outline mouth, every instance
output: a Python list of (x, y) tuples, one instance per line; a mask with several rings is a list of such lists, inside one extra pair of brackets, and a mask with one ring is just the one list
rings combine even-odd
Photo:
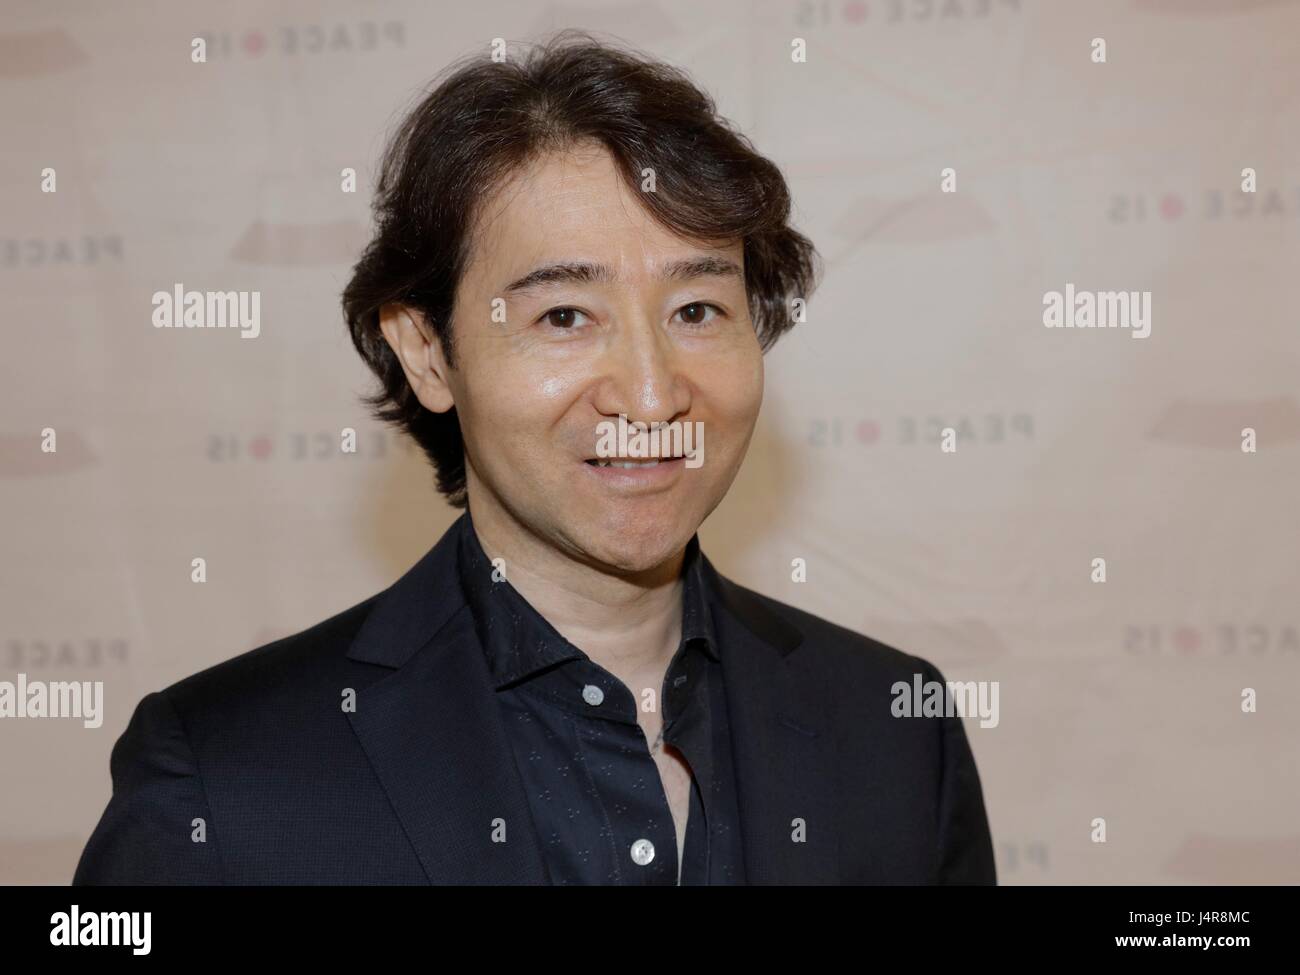
[(655, 493), (670, 489), (681, 479), (686, 469), (684, 456), (651, 458), (625, 458), (615, 457), (586, 459), (585, 466), (602, 490), (626, 496)]
[(671, 458), (634, 459), (606, 458), (594, 458), (586, 460), (587, 464), (598, 467), (612, 467), (622, 469), (638, 469), (658, 466), (661, 462), (670, 463), (683, 460), (683, 457), (673, 457)]

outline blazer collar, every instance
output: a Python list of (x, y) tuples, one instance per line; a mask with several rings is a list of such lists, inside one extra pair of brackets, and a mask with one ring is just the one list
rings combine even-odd
[[(346, 713), (420, 860), (430, 883), (544, 884), (550, 880), (494, 692), (492, 678), (458, 575), (458, 542), (466, 512), (410, 570), (379, 596), (348, 650), (347, 658), (392, 670), (357, 693), (355, 711)], [(833, 737), (826, 722), (831, 690), (796, 650), (804, 639), (800, 630), (773, 612), (760, 597), (726, 580), (700, 552), (697, 568), (710, 603), (721, 608), (710, 621), (722, 663), (732, 735), (747, 882), (753, 883), (834, 883), (837, 877)]]

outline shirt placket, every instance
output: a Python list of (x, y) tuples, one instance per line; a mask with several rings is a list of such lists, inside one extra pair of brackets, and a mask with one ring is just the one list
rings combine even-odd
[(582, 703), (579, 746), (612, 830), (612, 852), (623, 883), (652, 885), (675, 884), (678, 871), (675, 833), (657, 768), (636, 718), (635, 703), (629, 690), (596, 664), (585, 660), (565, 674)]

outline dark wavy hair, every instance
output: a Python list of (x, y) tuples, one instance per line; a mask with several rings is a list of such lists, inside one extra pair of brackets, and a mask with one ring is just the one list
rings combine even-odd
[[(611, 154), (622, 177), (657, 221), (680, 236), (722, 243), (743, 238), (745, 281), (750, 315), (763, 351), (794, 324), (789, 301), (811, 295), (821, 262), (811, 242), (789, 225), (790, 195), (782, 174), (730, 122), (717, 116), (714, 102), (680, 69), (596, 40), (585, 31), (566, 30), (529, 49), (523, 59), (494, 61), (487, 53), (458, 61), (404, 119), (384, 150), (373, 204), (377, 227), (342, 294), (343, 311), (355, 346), (381, 383), (379, 391), (364, 398), (375, 418), (397, 425), (419, 444), (435, 468), (438, 488), (455, 508), (466, 506), (464, 443), (455, 409), (438, 414), (420, 404), (379, 327), (381, 306), (400, 302), (422, 313), (435, 332), (450, 366), (456, 367), (451, 317), (478, 204), (497, 186), (536, 157), (587, 140), (598, 140)], [(645, 168), (653, 169), (656, 192), (640, 193)]]

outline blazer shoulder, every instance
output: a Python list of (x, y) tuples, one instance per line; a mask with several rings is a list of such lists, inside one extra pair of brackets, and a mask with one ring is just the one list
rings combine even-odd
[(798, 654), (811, 656), (835, 670), (862, 673), (875, 679), (908, 680), (918, 672), (933, 678), (939, 670), (927, 660), (879, 640), (738, 584), (724, 577), (724, 583), (730, 591), (729, 602), (761, 628), (769, 624), (763, 617), (776, 619), (800, 635)]
[(300, 631), (246, 651), (194, 673), (162, 689), (162, 693), (184, 717), (199, 711), (245, 709), (271, 704), (276, 695), (291, 694), (335, 681), (336, 677), (347, 672), (346, 654), (352, 641), (382, 593), (377, 593), (343, 611)]

